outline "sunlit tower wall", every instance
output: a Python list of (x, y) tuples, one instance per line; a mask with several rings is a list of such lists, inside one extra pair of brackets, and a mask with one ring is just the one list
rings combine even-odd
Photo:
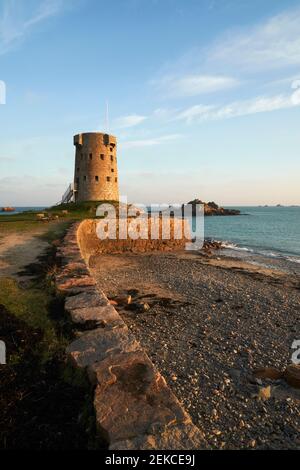
[(118, 172), (117, 165), (117, 142), (116, 137), (102, 133), (82, 133), (74, 136), (74, 144), (76, 148), (74, 184), (75, 194), (75, 202), (111, 200), (118, 201), (119, 197)]

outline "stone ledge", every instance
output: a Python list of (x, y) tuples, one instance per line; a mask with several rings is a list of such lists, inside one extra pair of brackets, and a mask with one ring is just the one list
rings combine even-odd
[(67, 353), (73, 362), (77, 367), (84, 368), (92, 365), (105, 359), (106, 357), (116, 353), (124, 353), (139, 350), (141, 347), (134, 337), (129, 331), (124, 322), (123, 324), (117, 328), (113, 329), (99, 328), (84, 334), (78, 339), (72, 342), (67, 349)]
[(174, 395), (168, 387), (164, 379), (156, 369), (144, 351), (140, 350), (131, 352), (123, 351), (119, 354), (110, 355), (104, 360), (90, 368), (89, 374), (92, 380), (97, 384), (95, 394), (95, 402), (96, 418), (99, 429), (103, 429), (108, 437), (111, 444), (121, 441), (138, 437), (145, 434), (154, 434), (159, 430), (163, 430), (178, 424), (191, 423), (190, 417), (183, 409)]
[(191, 423), (187, 424), (179, 425), (159, 430), (154, 434), (145, 434), (132, 439), (116, 442), (110, 445), (109, 450), (180, 450), (207, 449), (203, 435), (199, 429), (194, 424)]
[(65, 309), (69, 314), (73, 310), (81, 309), (85, 308), (96, 307), (106, 306), (109, 304), (107, 298), (103, 295), (101, 295), (95, 288), (85, 292), (85, 291), (76, 295), (70, 297), (66, 299), (65, 305)]
[(125, 325), (123, 321), (112, 305), (108, 305), (100, 307), (90, 307), (75, 309), (70, 311), (71, 318), (74, 323), (83, 324), (86, 322), (97, 322), (97, 325), (102, 327), (109, 326), (112, 328)]
[[(118, 313), (108, 300), (104, 293), (98, 290), (95, 280), (91, 276), (78, 243), (78, 230), (82, 234), (83, 223), (75, 223), (68, 231), (60, 248), (56, 251), (62, 267), (61, 271), (56, 277), (57, 289), (66, 296), (65, 309), (69, 314), (74, 324), (96, 328), (83, 334), (69, 345), (66, 352), (74, 366), (86, 369), (91, 382), (95, 387), (94, 405), (99, 433), (106, 436), (111, 450), (165, 449), (176, 450), (187, 450), (207, 448), (201, 432), (192, 422), (190, 418), (140, 345), (135, 339)], [(84, 252), (87, 260), (90, 253)]]

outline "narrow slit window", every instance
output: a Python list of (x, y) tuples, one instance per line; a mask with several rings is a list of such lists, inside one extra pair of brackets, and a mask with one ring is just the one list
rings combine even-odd
[(99, 176), (95, 176), (95, 181), (98, 182), (99, 182)]
[(114, 169), (112, 167), (111, 172), (114, 173)]
[(89, 156), (90, 160), (92, 160), (92, 153), (90, 153)]
[(117, 176), (116, 178), (115, 176), (115, 182), (119, 181), (118, 180)]
[(104, 160), (104, 154), (100, 154), (100, 159), (103, 160)]
[(106, 180), (107, 178), (107, 182), (110, 182), (111, 181), (111, 177), (107, 176)]
[(112, 162), (114, 159), (113, 155), (110, 156)]
[(86, 175), (85, 177), (84, 175), (84, 181), (88, 180), (87, 179)]

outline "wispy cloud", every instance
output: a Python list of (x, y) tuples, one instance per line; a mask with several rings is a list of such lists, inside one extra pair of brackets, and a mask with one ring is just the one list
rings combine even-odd
[(186, 123), (219, 120), (243, 116), (260, 113), (292, 108), (300, 105), (300, 80), (293, 82), (292, 86), (293, 92), (288, 94), (283, 94), (267, 97), (266, 96), (256, 97), (252, 99), (236, 101), (222, 106), (216, 106), (194, 105), (180, 112), (173, 116), (173, 120), (182, 120), (188, 122)]
[(296, 8), (272, 17), (266, 21), (243, 32), (233, 31), (228, 32), (226, 36), (218, 40), (207, 52), (207, 63), (230, 64), (246, 69), (254, 71), (260, 69), (269, 69), (283, 67), (300, 64), (300, 8)]
[(182, 97), (193, 96), (215, 92), (232, 88), (238, 86), (239, 81), (234, 78), (225, 76), (194, 74), (183, 76), (182, 77), (166, 76), (155, 82), (156, 86), (164, 91), (164, 93), (171, 97)]
[(182, 137), (182, 135), (180, 134), (168, 134), (170, 135), (166, 135), (155, 138), (133, 140), (121, 143), (121, 147), (124, 148), (136, 148), (154, 146), (160, 145), (164, 143), (178, 139)]
[(0, 156), (0, 163), (9, 163), (14, 161), (14, 158), (12, 157)]
[(5, 54), (25, 39), (35, 26), (48, 19), (57, 15), (67, 8), (69, 8), (77, 0), (72, 0), (67, 3), (62, 0), (29, 0), (25, 2), (17, 0), (2, 0), (0, 10), (0, 54)]
[(147, 116), (137, 115), (138, 114), (133, 114), (131, 115), (124, 116), (117, 118), (114, 122), (114, 127), (119, 128), (119, 129), (133, 127), (143, 122), (147, 119)]
[[(290, 76), (295, 72), (294, 68), (300, 65), (300, 8), (298, 7), (271, 17), (251, 27), (233, 28), (220, 35), (216, 40), (204, 46), (192, 48), (173, 62), (168, 62), (157, 72), (157, 76), (149, 82), (161, 92), (164, 98), (173, 98), (188, 97), (233, 89), (248, 82), (255, 76), (258, 85), (261, 78), (265, 83), (269, 73), (272, 81), (271, 73), (276, 69), (280, 69), (283, 76)], [(184, 74), (179, 74), (178, 70), (184, 70)]]

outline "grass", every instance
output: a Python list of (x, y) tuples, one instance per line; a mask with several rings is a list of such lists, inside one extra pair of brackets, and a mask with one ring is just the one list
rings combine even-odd
[[(104, 201), (86, 201), (88, 202), (63, 204), (51, 207), (42, 211), (28, 211), (20, 214), (2, 215), (0, 217), (0, 236), (14, 232), (29, 232), (38, 229), (44, 228), (46, 224), (54, 227), (57, 221), (44, 222), (37, 219), (37, 213), (44, 213), (46, 217), (47, 215), (58, 216), (60, 222), (70, 223), (88, 218), (96, 218), (96, 213), (97, 207)], [(105, 201), (105, 203), (110, 203), (114, 205), (119, 204), (115, 201)]]
[(21, 288), (15, 280), (11, 278), (0, 278), (0, 304), (4, 306), (9, 312), (19, 319), (22, 320), (31, 327), (40, 329), (44, 334), (44, 340), (49, 347), (57, 346), (58, 342), (55, 330), (51, 321), (48, 316), (48, 306), (51, 299), (49, 294), (46, 289), (31, 288), (27, 289)]
[[(94, 414), (93, 416), (91, 390), (85, 376), (76, 370), (70, 368), (66, 360), (65, 349), (73, 337), (73, 326), (64, 311), (64, 298), (56, 292), (53, 277), (57, 269), (55, 255), (55, 242), (62, 238), (73, 218), (67, 217), (46, 225), (46, 231), (41, 235), (49, 244), (49, 250), (36, 262), (24, 268), (24, 274), (35, 274), (31, 280), (25, 279), (18, 282), (14, 279), (0, 276), (0, 340), (4, 340), (7, 348), (7, 365), (0, 368), (0, 448), (5, 449), (82, 449), (95, 448)], [(6, 217), (10, 230), (17, 231), (39, 226), (40, 222), (35, 220), (35, 214), (18, 215)]]

